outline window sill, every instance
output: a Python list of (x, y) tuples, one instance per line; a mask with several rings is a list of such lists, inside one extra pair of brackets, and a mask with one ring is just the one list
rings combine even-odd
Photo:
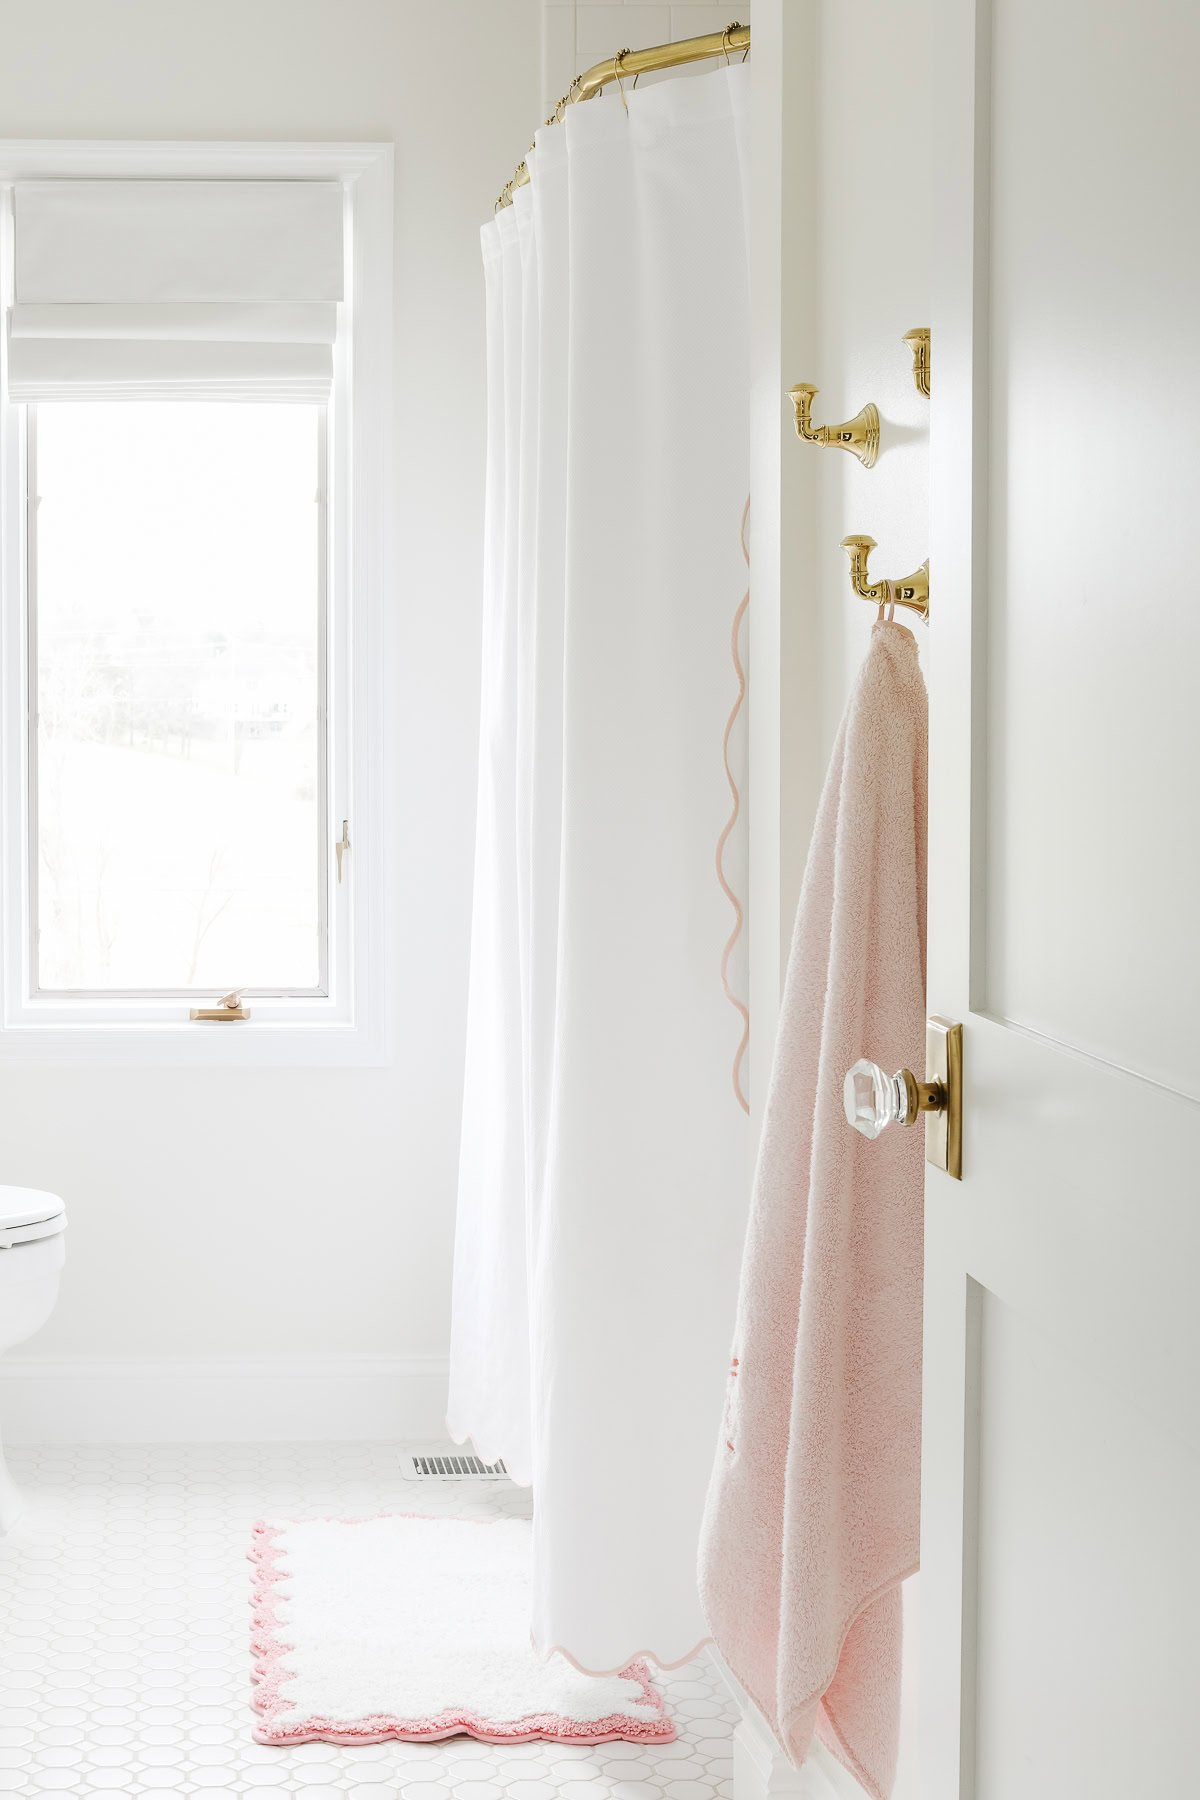
[(0, 1027), (0, 1065), (82, 1065), (240, 1068), (255, 1067), (377, 1067), (387, 1061), (383, 1030), (375, 1022), (298, 1021), (252, 1017), (248, 1020), (226, 1023), (183, 1020), (9, 1022)]

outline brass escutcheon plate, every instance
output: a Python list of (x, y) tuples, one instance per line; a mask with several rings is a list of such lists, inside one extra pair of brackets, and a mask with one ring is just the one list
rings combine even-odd
[(944, 1109), (925, 1113), (926, 1161), (958, 1180), (962, 1180), (963, 1042), (963, 1025), (936, 1016), (927, 1018), (926, 1055), (926, 1081), (940, 1084), (946, 1096)]

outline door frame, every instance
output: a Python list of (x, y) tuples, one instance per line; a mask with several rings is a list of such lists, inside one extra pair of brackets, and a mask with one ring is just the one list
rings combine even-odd
[[(934, 604), (930, 641), (928, 996), (929, 1010), (966, 1022), (971, 1012), (983, 948), (972, 922), (982, 916), (984, 784), (986, 773), (986, 662), (984, 653), (988, 503), (991, 0), (932, 0), (931, 102), (939, 144), (930, 182), (934, 221), (931, 276), (930, 538)], [(927, 1172), (927, 1216), (937, 1227), (926, 1239), (926, 1295), (941, 1302), (926, 1309), (922, 1465), (922, 1622), (919, 1691), (922, 1784), (932, 1800), (970, 1800), (974, 1792), (980, 1382), (980, 1292), (963, 1274), (954, 1231), (964, 1190), (945, 1174)], [(970, 670), (968, 681), (946, 679), (943, 672)], [(949, 1418), (958, 1428), (950, 1439), (941, 1422)]]

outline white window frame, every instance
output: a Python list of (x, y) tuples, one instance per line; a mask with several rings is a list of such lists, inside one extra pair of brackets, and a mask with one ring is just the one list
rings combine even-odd
[[(383, 821), (385, 605), (390, 564), (389, 507), (392, 330), (392, 147), (385, 144), (293, 144), (0, 141), (0, 276), (4, 309), (12, 301), (12, 183), (32, 178), (337, 179), (345, 192), (346, 300), (339, 309), (324, 511), (327, 531), (324, 701), (327, 707), (325, 809), (328, 929), (328, 994), (315, 996), (253, 996), (248, 1021), (205, 1024), (188, 1019), (191, 1001), (176, 996), (35, 994), (32, 990), (31, 767), (28, 730), (31, 666), (25, 524), (25, 408), (9, 404), (0, 389), (0, 947), (0, 1062), (175, 1064), (187, 1066), (362, 1065), (386, 1061), (389, 978)], [(336, 883), (333, 844), (348, 818), (350, 846), (343, 883)]]

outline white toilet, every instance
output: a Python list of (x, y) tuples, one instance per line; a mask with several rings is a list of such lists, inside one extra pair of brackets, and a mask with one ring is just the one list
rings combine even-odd
[[(47, 1321), (56, 1299), (65, 1256), (66, 1211), (60, 1197), (32, 1188), (0, 1186), (0, 1354), (25, 1341)], [(0, 1535), (10, 1530), (22, 1510), (22, 1498), (7, 1469), (0, 1446)]]

